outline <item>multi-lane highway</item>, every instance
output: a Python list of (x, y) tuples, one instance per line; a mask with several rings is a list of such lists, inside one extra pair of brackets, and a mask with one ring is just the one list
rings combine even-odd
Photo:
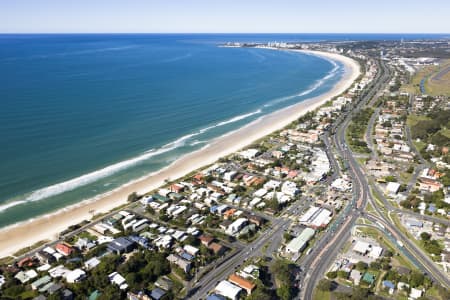
[[(323, 235), (323, 239), (333, 246), (317, 247), (318, 250), (302, 262), (302, 266), (305, 271), (305, 275), (303, 278), (303, 288), (299, 298), (307, 300), (312, 299), (315, 286), (326, 271), (349, 236), (350, 230), (359, 215), (363, 213), (364, 208), (368, 199), (376, 209), (379, 214), (378, 216), (370, 216), (370, 218), (375, 218), (381, 223), (399, 240), (404, 241), (405, 247), (404, 251), (408, 257), (414, 257), (418, 267), (428, 274), (434, 280), (449, 288), (450, 286), (450, 280), (431, 260), (394, 225), (391, 222), (380, 210), (377, 203), (373, 200), (367, 177), (357, 162), (353, 153), (346, 144), (345, 131), (351, 120), (352, 113), (345, 114), (341, 123), (332, 128), (333, 135), (332, 138), (335, 149), (337, 153), (343, 160), (353, 181), (353, 187), (359, 208), (351, 210), (345, 216), (346, 220), (340, 227), (331, 240), (330, 234)], [(389, 72), (384, 63), (381, 63), (384, 70), (381, 75), (376, 77), (368, 92), (362, 98), (353, 110), (355, 112), (368, 103), (368, 102), (389, 80)], [(382, 197), (383, 203), (387, 209), (394, 211), (399, 209), (394, 207), (385, 199), (380, 191), (377, 190)], [(447, 221), (437, 218), (427, 216), (423, 218), (426, 219), (447, 224)], [(409, 212), (401, 212), (413, 214)]]

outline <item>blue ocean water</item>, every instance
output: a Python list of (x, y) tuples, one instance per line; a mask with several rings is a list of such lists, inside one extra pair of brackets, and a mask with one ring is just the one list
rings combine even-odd
[(211, 139), (238, 128), (266, 114), (328, 91), (340, 78), (344, 69), (338, 63), (304, 54), (272, 50), (216, 47), (218, 43), (230, 41), (303, 41), (364, 39), (368, 36), (323, 35), (0, 35), (0, 140), (0, 227), (38, 216), (93, 197), (168, 165), (182, 155), (205, 146)]

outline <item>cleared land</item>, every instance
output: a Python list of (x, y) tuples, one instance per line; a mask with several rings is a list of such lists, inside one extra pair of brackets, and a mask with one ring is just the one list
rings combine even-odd
[(402, 89), (412, 93), (420, 94), (420, 82), (425, 78), (424, 86), (425, 88), (426, 94), (434, 96), (443, 95), (450, 96), (450, 59), (446, 59), (441, 61), (439, 66), (426, 66), (419, 69), (413, 76), (410, 84), (407, 85)]

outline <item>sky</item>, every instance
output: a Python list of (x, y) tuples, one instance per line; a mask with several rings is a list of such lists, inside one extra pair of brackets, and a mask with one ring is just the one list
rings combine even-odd
[(78, 0), (0, 0), (0, 33), (450, 33), (450, 1), (445, 0), (291, 0)]

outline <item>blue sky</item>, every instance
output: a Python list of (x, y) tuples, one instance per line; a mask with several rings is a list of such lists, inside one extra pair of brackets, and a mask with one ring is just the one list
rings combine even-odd
[(162, 0), (0, 0), (0, 33), (77, 32), (133, 32), (137, 33), (198, 32), (233, 32), (238, 33), (245, 32), (252, 33), (256, 32), (335, 33), (450, 33), (450, 1), (444, 0), (325, 0)]

